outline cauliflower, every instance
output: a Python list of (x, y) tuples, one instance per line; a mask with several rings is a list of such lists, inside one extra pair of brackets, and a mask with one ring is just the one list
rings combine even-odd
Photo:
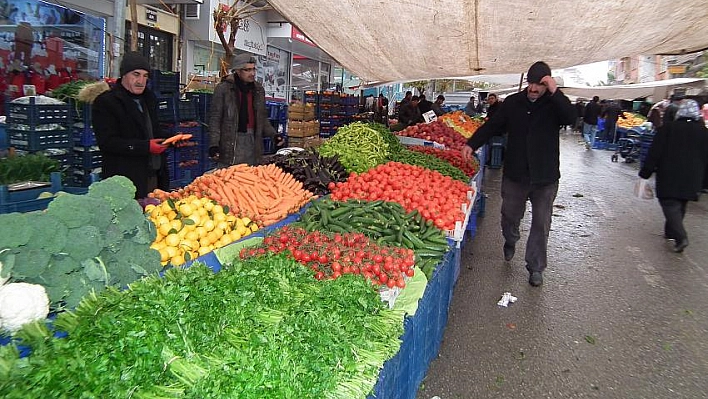
[(45, 288), (40, 285), (25, 283), (12, 283), (0, 286), (0, 330), (6, 330), (13, 333), (20, 329), (25, 324), (37, 320), (42, 320), (46, 318), (49, 312), (49, 300)]

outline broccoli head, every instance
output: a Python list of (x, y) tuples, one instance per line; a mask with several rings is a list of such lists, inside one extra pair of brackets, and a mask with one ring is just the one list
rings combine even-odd
[(101, 199), (107, 201), (115, 212), (124, 208), (134, 200), (136, 189), (132, 182), (126, 177), (118, 175), (91, 184), (87, 195), (91, 197)]
[(27, 215), (22, 213), (10, 213), (0, 215), (0, 249), (13, 248), (27, 244), (31, 238), (32, 230), (28, 224)]

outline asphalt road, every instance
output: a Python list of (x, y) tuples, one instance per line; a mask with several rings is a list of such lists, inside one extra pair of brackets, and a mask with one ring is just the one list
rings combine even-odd
[[(506, 398), (708, 398), (708, 194), (689, 204), (685, 221), (690, 244), (683, 254), (672, 253), (663, 238), (663, 215), (657, 201), (636, 199), (631, 192), (638, 172), (638, 163), (610, 162), (611, 151), (585, 149), (576, 133), (563, 133), (561, 143), (561, 179), (549, 242), (549, 262), (542, 287), (530, 287), (523, 257), (530, 219), (529, 211), (522, 222), (522, 239), (517, 245), (516, 258), (506, 263), (502, 256), (503, 240), (499, 225), (501, 170), (488, 170), (483, 185), (487, 197), (485, 217), (478, 219), (478, 234), (464, 246), (461, 273), (455, 288), (439, 357), (431, 363), (416, 399)], [(518, 298), (517, 302), (505, 308), (496, 303), (506, 291)]]

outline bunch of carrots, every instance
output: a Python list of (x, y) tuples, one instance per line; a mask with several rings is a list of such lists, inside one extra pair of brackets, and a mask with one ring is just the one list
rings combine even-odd
[(261, 226), (267, 226), (282, 220), (289, 214), (299, 210), (315, 196), (309, 191), (304, 189), (302, 183), (296, 180), (292, 176), (273, 164), (252, 167), (245, 164), (239, 164), (227, 168), (223, 168), (196, 178), (192, 183), (178, 190), (169, 192), (157, 189), (148, 196), (164, 201), (168, 199), (178, 200), (193, 195), (200, 198), (207, 197), (228, 208), (231, 213), (240, 217), (248, 217), (256, 222)]

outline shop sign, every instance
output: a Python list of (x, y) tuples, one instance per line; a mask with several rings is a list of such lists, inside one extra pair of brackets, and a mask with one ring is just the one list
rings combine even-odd
[(687, 69), (687, 65), (671, 65), (667, 68), (669, 73), (674, 74), (681, 74), (686, 73)]
[(147, 21), (156, 23), (157, 21), (157, 13), (156, 11), (146, 7), (145, 9), (146, 11), (146, 19)]
[(308, 38), (301, 32), (296, 28), (292, 26), (291, 38), (314, 47), (316, 47), (316, 45)]

